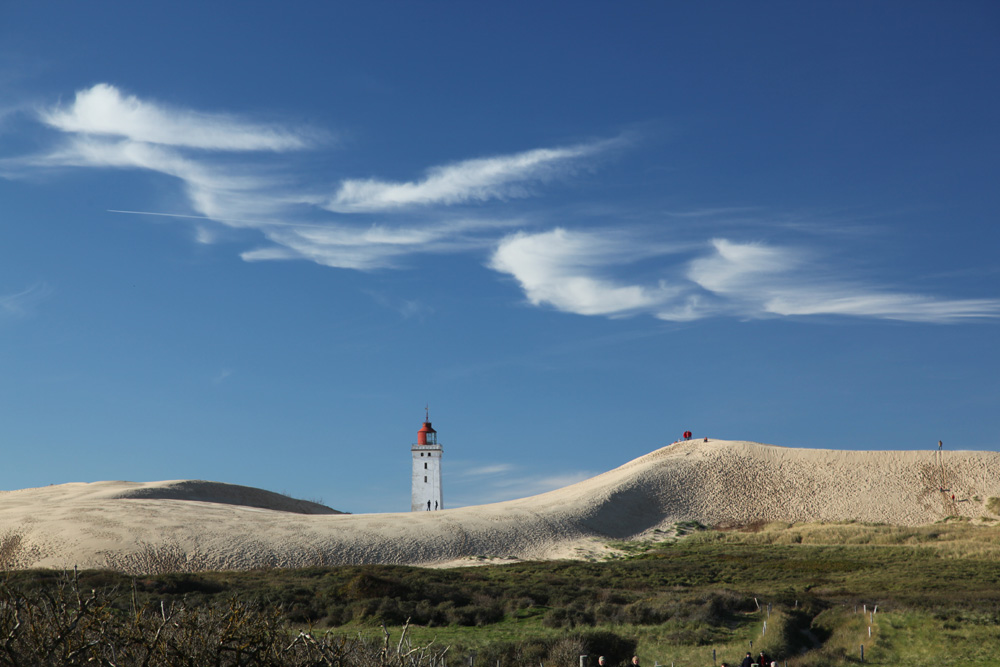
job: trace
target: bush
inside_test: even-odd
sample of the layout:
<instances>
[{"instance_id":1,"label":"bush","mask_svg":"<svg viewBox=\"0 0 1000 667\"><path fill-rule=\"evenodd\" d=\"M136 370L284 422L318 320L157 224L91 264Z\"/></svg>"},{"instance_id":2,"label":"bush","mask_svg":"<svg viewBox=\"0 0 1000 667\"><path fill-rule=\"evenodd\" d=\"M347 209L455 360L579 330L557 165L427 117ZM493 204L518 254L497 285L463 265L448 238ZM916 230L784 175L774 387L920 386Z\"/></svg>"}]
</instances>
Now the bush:
<instances>
[{"instance_id":1,"label":"bush","mask_svg":"<svg viewBox=\"0 0 1000 667\"><path fill-rule=\"evenodd\" d=\"M66 575L53 586L32 590L0 584L0 636L5 637L0 652L0 666L81 667L99 664L120 667L172 667L176 665L215 665L219 667L301 667L317 665L338 665L342 667L427 667L440 663L444 652L433 653L427 648L412 648L405 640L405 628L399 642L391 645L388 631L382 643L360 638L317 637L305 632L294 635L282 617L281 607L230 600L225 604L193 608L165 603L141 607L126 603L113 591L84 591L78 578Z\"/></svg>"},{"instance_id":2,"label":"bush","mask_svg":"<svg viewBox=\"0 0 1000 667\"><path fill-rule=\"evenodd\" d=\"M486 646L482 647L478 650L477 663L487 667L491 667L499 662L503 666L514 667L522 665L528 666L537 665L548 660L550 641L538 638L513 642L509 641L493 642Z\"/></svg>"},{"instance_id":3,"label":"bush","mask_svg":"<svg viewBox=\"0 0 1000 667\"><path fill-rule=\"evenodd\" d=\"M29 544L22 532L13 529L9 529L0 535L0 570L20 569L29 567L41 557L41 552L38 546Z\"/></svg>"},{"instance_id":4,"label":"bush","mask_svg":"<svg viewBox=\"0 0 1000 667\"><path fill-rule=\"evenodd\" d=\"M591 664L596 664L596 657L601 655L605 656L609 665L626 664L632 656L636 654L637 643L635 639L623 637L612 632L595 630L583 633L580 638L585 649L584 653L595 657Z\"/></svg>"},{"instance_id":5,"label":"bush","mask_svg":"<svg viewBox=\"0 0 1000 667\"><path fill-rule=\"evenodd\" d=\"M715 626L722 625L731 620L737 613L750 611L756 607L750 598L739 594L726 591L717 593L713 593L703 602L695 608L689 616L689 620L698 623L702 623Z\"/></svg>"},{"instance_id":6,"label":"bush","mask_svg":"<svg viewBox=\"0 0 1000 667\"><path fill-rule=\"evenodd\" d=\"M625 613L621 606L613 604L602 603L597 605L594 609L594 613L595 621L600 624L617 625L625 622Z\"/></svg>"},{"instance_id":7,"label":"bush","mask_svg":"<svg viewBox=\"0 0 1000 667\"><path fill-rule=\"evenodd\" d=\"M594 614L586 608L584 604L578 602L566 607L557 607L549 610L545 615L543 623L546 627L557 628L571 628L579 626L590 626L594 624Z\"/></svg>"},{"instance_id":8,"label":"bush","mask_svg":"<svg viewBox=\"0 0 1000 667\"><path fill-rule=\"evenodd\" d=\"M549 649L547 662L560 667L573 667L579 664L579 656L587 653L586 645L580 637L566 637L556 641Z\"/></svg>"},{"instance_id":9,"label":"bush","mask_svg":"<svg viewBox=\"0 0 1000 667\"><path fill-rule=\"evenodd\" d=\"M672 615L670 609L654 601L642 601L630 604L624 607L623 612L626 623L637 625L656 625L661 624L669 620Z\"/></svg>"},{"instance_id":10,"label":"bush","mask_svg":"<svg viewBox=\"0 0 1000 667\"><path fill-rule=\"evenodd\" d=\"M390 597L395 598L408 598L409 590L405 585L395 580L366 571L362 571L355 576L341 591L343 597L349 600L359 600Z\"/></svg>"},{"instance_id":11,"label":"bush","mask_svg":"<svg viewBox=\"0 0 1000 667\"><path fill-rule=\"evenodd\" d=\"M446 610L446 617L449 624L453 625L468 626L472 626L476 625L476 607L472 606L468 606L456 607L452 606Z\"/></svg>"}]
</instances>

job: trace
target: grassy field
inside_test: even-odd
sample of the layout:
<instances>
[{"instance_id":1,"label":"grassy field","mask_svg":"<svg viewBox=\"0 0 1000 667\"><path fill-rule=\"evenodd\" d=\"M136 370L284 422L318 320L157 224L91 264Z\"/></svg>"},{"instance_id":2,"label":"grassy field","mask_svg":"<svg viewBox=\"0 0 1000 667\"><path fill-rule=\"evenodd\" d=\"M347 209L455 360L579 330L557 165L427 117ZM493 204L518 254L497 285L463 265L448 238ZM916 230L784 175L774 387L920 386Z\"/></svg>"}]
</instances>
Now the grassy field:
<instances>
[{"instance_id":1,"label":"grassy field","mask_svg":"<svg viewBox=\"0 0 1000 667\"><path fill-rule=\"evenodd\" d=\"M292 626L348 635L382 636L382 623L396 635L409 618L408 637L417 645L449 646L449 665L468 664L468 654L476 652L476 665L578 665L579 654L604 654L620 664L637 652L645 667L711 665L724 661L737 664L747 650L764 651L784 665L807 666L860 664L862 644L866 664L922 666L1000 665L1000 529L990 523L949 522L917 528L853 524L765 525L725 531L695 530L681 540L625 544L620 557L601 562L569 561L487 565L446 570L388 566L361 566L244 572L159 574L132 578L109 572L81 572L84 587L116 590L146 605L182 601L189 605L218 605L234 599L280 606ZM63 575L50 572L7 572L5 585L25 591L42 590Z\"/></svg>"}]
</instances>

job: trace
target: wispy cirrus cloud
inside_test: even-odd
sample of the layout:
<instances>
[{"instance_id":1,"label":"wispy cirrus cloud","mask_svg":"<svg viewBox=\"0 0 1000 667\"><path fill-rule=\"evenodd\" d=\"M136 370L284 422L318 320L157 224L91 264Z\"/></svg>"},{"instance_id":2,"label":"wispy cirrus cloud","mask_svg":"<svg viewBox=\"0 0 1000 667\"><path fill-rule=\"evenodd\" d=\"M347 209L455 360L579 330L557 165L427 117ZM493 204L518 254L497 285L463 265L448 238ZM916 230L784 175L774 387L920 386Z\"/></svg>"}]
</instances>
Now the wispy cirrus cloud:
<instances>
[{"instance_id":1,"label":"wispy cirrus cloud","mask_svg":"<svg viewBox=\"0 0 1000 667\"><path fill-rule=\"evenodd\" d=\"M738 243L716 238L712 243L713 253L691 262L686 275L692 282L727 302L728 308L735 313L753 317L771 315L791 316L820 315L839 315L919 322L952 323L968 319L1000 316L1000 300L986 299L948 299L927 295L896 291L829 274L814 253L790 248L771 247L756 243Z\"/></svg>"},{"instance_id":2,"label":"wispy cirrus cloud","mask_svg":"<svg viewBox=\"0 0 1000 667\"><path fill-rule=\"evenodd\" d=\"M0 160L0 176L17 177L27 170L89 168L151 171L177 179L193 215L179 212L176 217L196 226L196 240L210 244L217 236L208 223L234 228L257 230L268 243L240 253L245 261L305 260L336 268L367 270L402 266L406 257L425 253L486 252L495 242L500 230L522 223L519 219L495 215L458 217L446 211L450 205L525 195L531 187L580 167L585 159L618 144L622 140L608 140L467 160L428 169L425 179L404 183L351 179L342 180L334 196L315 194L322 189L311 182L319 179L297 168L294 160L278 163L272 155L263 160L253 152L286 153L322 146L324 135L316 131L253 122L232 114L205 113L143 100L104 82L77 92L73 102L39 110L36 116L43 125L59 132L60 140L44 153ZM415 206L426 210L421 217L408 210ZM403 222L393 218L405 209L409 212ZM371 213L379 213L384 220L371 221ZM157 215L149 210L134 213Z\"/></svg>"},{"instance_id":3,"label":"wispy cirrus cloud","mask_svg":"<svg viewBox=\"0 0 1000 667\"><path fill-rule=\"evenodd\" d=\"M422 180L409 182L389 182L372 179L351 179L343 181L334 196L324 207L330 210L343 213L388 211L410 207L433 205L451 205L527 195L529 184L549 180L573 168L578 160L607 149L616 142L611 140L565 147L537 149L515 154L473 159L431 168Z\"/></svg>"},{"instance_id":4,"label":"wispy cirrus cloud","mask_svg":"<svg viewBox=\"0 0 1000 667\"><path fill-rule=\"evenodd\" d=\"M599 472L583 471L569 471L552 475L534 474L521 471L514 474L509 473L490 478L481 478L475 487L467 491L461 488L455 489L455 506L494 503L522 499L563 488L596 476Z\"/></svg>"},{"instance_id":5,"label":"wispy cirrus cloud","mask_svg":"<svg viewBox=\"0 0 1000 667\"><path fill-rule=\"evenodd\" d=\"M233 372L231 369L225 368L218 372L212 379L212 383L217 385L221 384L227 380L231 376Z\"/></svg>"},{"instance_id":6,"label":"wispy cirrus cloud","mask_svg":"<svg viewBox=\"0 0 1000 667\"><path fill-rule=\"evenodd\" d=\"M375 302L384 307L396 312L402 319L407 320L413 318L418 318L422 320L426 316L431 314L435 311L433 307L417 299L402 299L396 298L379 290L364 290Z\"/></svg>"},{"instance_id":7,"label":"wispy cirrus cloud","mask_svg":"<svg viewBox=\"0 0 1000 667\"><path fill-rule=\"evenodd\" d=\"M464 476L476 477L487 476L492 476L512 472L517 469L513 464L505 463L483 465L465 469L460 473Z\"/></svg>"},{"instance_id":8,"label":"wispy cirrus cloud","mask_svg":"<svg viewBox=\"0 0 1000 667\"><path fill-rule=\"evenodd\" d=\"M539 474L509 463L490 463L469 467L457 461L450 464L449 472L450 496L454 498L454 506L499 502L519 499L559 489L596 476L599 472L580 470L566 471L555 474Z\"/></svg>"},{"instance_id":9,"label":"wispy cirrus cloud","mask_svg":"<svg viewBox=\"0 0 1000 667\"><path fill-rule=\"evenodd\" d=\"M247 191L260 184L257 180L235 176L230 172L215 168L199 160L194 160L166 147L128 140L119 140L84 135L73 136L58 148L46 154L23 159L22 163L39 167L81 167L149 170L175 177L188 184L211 191Z\"/></svg>"},{"instance_id":10,"label":"wispy cirrus cloud","mask_svg":"<svg viewBox=\"0 0 1000 667\"><path fill-rule=\"evenodd\" d=\"M86 168L151 171L176 179L190 212L176 215L195 225L197 242L212 243L224 227L254 231L266 242L240 254L245 261L304 260L342 269L371 270L406 266L406 258L425 253L489 253L488 268L515 278L530 304L582 315L616 317L646 314L673 322L720 316L747 318L830 315L945 323L1000 316L1000 302L992 299L953 299L895 289L839 274L802 248L718 239L693 245L664 244L669 228L652 238L628 230L582 229L570 219L547 231L524 231L526 221L495 212L503 200L535 194L542 184L592 166L600 155L624 143L620 138L535 149L432 166L414 181L344 178L330 195L324 180L297 167L294 154L326 144L323 132L258 122L237 115L196 111L144 100L104 83L77 92L71 103L39 109L34 118L59 136L49 149L36 154L0 160L0 175L13 178L31 170ZM710 208L662 214L665 220L685 219L700 226L722 216L743 226L756 225L766 213L758 208ZM460 217L449 210L457 206L465 213Z\"/></svg>"},{"instance_id":11,"label":"wispy cirrus cloud","mask_svg":"<svg viewBox=\"0 0 1000 667\"><path fill-rule=\"evenodd\" d=\"M952 323L968 319L1000 317L1000 300L985 299L957 300L897 291L839 276L823 268L821 259L799 249L715 239L697 255L667 264L661 271L666 277L653 284L637 284L624 278L608 278L608 274L626 273L626 265L657 252L654 245L624 238L619 234L593 231L577 232L558 228L547 232L513 234L500 242L488 266L516 278L531 305L549 305L561 311L585 315L625 316L643 313L668 321L686 321L718 316L757 318L780 316L836 315L933 323Z\"/></svg>"},{"instance_id":12,"label":"wispy cirrus cloud","mask_svg":"<svg viewBox=\"0 0 1000 667\"><path fill-rule=\"evenodd\" d=\"M35 306L52 294L52 290L44 281L32 285L20 291L6 294L0 294L0 314L12 318L22 318L31 314Z\"/></svg>"},{"instance_id":13,"label":"wispy cirrus cloud","mask_svg":"<svg viewBox=\"0 0 1000 667\"><path fill-rule=\"evenodd\" d=\"M42 124L59 132L59 138L47 151L0 161L0 173L12 179L32 170L78 168L152 171L178 179L189 204L194 211L228 226L252 227L260 217L282 213L289 207L287 179L276 176L274 167L254 159L248 152L288 152L305 148L322 133L249 122L229 114L209 114L160 105L123 94L109 84L98 84L89 89L79 91L71 105L39 109L35 115ZM225 159L232 152L242 153L239 163ZM239 223L230 222L237 218L247 218Z\"/></svg>"},{"instance_id":14,"label":"wispy cirrus cloud","mask_svg":"<svg viewBox=\"0 0 1000 667\"><path fill-rule=\"evenodd\" d=\"M144 101L135 96L122 94L115 86L104 83L77 92L71 104L41 111L39 115L44 123L65 133L120 137L136 142L212 150L233 151L283 151L306 148L309 143L306 134L318 135L267 124L249 122L229 114L207 113L169 107Z\"/></svg>"},{"instance_id":15,"label":"wispy cirrus cloud","mask_svg":"<svg viewBox=\"0 0 1000 667\"><path fill-rule=\"evenodd\" d=\"M496 230L518 224L516 220L463 219L459 220L436 220L410 225L376 224L362 225L338 222L323 224L273 224L263 223L259 226L273 245L244 252L240 256L246 261L305 259L326 266L345 269L366 270L397 267L405 257L420 254L442 254L473 251L485 251L493 245Z\"/></svg>"},{"instance_id":16,"label":"wispy cirrus cloud","mask_svg":"<svg viewBox=\"0 0 1000 667\"><path fill-rule=\"evenodd\" d=\"M649 286L625 284L602 276L602 271L650 256L650 250L616 235L558 229L534 234L522 232L509 236L500 242L489 263L490 268L511 275L519 282L529 301L534 305L548 304L559 310L585 315L625 315L655 309L677 297L679 291L662 281L656 285Z\"/></svg>"}]
</instances>

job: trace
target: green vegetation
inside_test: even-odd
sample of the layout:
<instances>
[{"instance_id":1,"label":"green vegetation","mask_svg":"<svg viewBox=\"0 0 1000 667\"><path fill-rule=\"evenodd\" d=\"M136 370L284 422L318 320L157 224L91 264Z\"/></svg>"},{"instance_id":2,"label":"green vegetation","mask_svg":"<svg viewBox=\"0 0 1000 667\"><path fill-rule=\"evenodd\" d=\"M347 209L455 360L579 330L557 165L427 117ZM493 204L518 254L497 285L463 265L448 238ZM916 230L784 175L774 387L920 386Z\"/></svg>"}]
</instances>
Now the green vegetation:
<instances>
[{"instance_id":1,"label":"green vegetation","mask_svg":"<svg viewBox=\"0 0 1000 667\"><path fill-rule=\"evenodd\" d=\"M441 663L446 650L412 646L403 630L394 645L387 630L381 642L367 637L318 636L306 631L293 632L276 606L230 600L222 604L189 605L182 603L139 604L137 595L121 595L113 589L87 590L77 576L66 573L39 586L27 588L8 584L0 584L0 665L7 667L180 667L316 667L323 665L342 667L434 667Z\"/></svg>"},{"instance_id":2,"label":"green vegetation","mask_svg":"<svg viewBox=\"0 0 1000 667\"><path fill-rule=\"evenodd\" d=\"M863 644L866 663L886 665L1000 665L1000 531L994 523L948 522L916 528L860 524L770 524L723 531L691 525L685 538L619 544L624 557L601 562L563 561L493 565L445 570L394 566L361 566L241 572L174 573L133 577L102 570L79 573L81 590L111 591L109 609L223 609L234 604L280 611L284 623L320 636L381 641L383 625L400 628L409 620L408 634L416 645L445 648L447 665L467 664L466 655L475 650L477 665L533 666L540 663L576 667L580 654L609 656L611 664L624 664L635 650L647 665L711 665L713 649L718 661L737 662L750 646L794 667L857 664ZM65 582L64 574L44 571L8 571L5 587L23 599L37 598Z\"/></svg>"}]
</instances>

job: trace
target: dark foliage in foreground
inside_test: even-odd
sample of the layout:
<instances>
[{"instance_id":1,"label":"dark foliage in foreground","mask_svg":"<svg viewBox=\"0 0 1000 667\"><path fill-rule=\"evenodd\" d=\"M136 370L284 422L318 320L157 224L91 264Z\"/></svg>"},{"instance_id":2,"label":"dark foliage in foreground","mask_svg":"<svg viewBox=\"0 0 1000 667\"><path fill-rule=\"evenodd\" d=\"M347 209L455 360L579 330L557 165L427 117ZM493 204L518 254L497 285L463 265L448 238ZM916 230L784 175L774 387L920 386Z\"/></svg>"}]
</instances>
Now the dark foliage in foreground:
<instances>
[{"instance_id":1,"label":"dark foliage in foreground","mask_svg":"<svg viewBox=\"0 0 1000 667\"><path fill-rule=\"evenodd\" d=\"M772 605L780 618L772 620L768 641L795 665L842 664L866 631L858 618L838 612L871 603L897 614L880 625L882 652L910 644L927 632L919 623L938 624L970 652L1000 620L996 559L973 551L961 558L945 557L940 550L907 543L898 546L731 543L732 536L717 534L650 549L629 559L609 562L541 562L442 570L396 566L352 566L240 572L185 572L131 576L109 571L85 571L73 576L51 571L8 570L0 587L0 665L336 665L340 667L425 667L466 664L469 652L478 651L477 665L576 665L579 655L608 655L612 664L625 664L637 647L689 647L692 655L706 655L710 646L736 646L759 634ZM433 651L385 641L378 627L407 625L407 633L426 642L445 636L452 649ZM348 639L313 634L314 626L357 636Z\"/></svg>"},{"instance_id":2,"label":"dark foliage in foreground","mask_svg":"<svg viewBox=\"0 0 1000 667\"><path fill-rule=\"evenodd\" d=\"M139 602L138 589L86 589L78 573L47 574L41 579L0 583L0 666L72 667L76 666L129 667L323 667L444 667L448 662L448 647L412 646L407 638L408 623L404 623L399 639L392 641L383 624L381 642L359 634L352 638L292 629L279 605L243 601L233 598L222 600ZM622 663L635 651L636 643L605 631L593 631L556 640L497 642L482 652L480 664L502 664L574 663L582 653L603 651ZM167 586L165 590L191 590Z\"/></svg>"},{"instance_id":3,"label":"dark foliage in foreground","mask_svg":"<svg viewBox=\"0 0 1000 667\"><path fill-rule=\"evenodd\" d=\"M277 607L231 600L225 605L211 604L194 607L181 603L139 607L133 594L124 601L115 591L82 590L78 577L66 575L49 585L27 589L6 583L0 586L0 666L72 667L98 665L104 667L244 667L288 667L334 665L341 667L424 667L439 663L444 651L435 653L427 647L413 649L405 642L405 631L398 642L391 645L388 632L382 644L362 638L318 637L306 632L292 633Z\"/></svg>"},{"instance_id":4,"label":"dark foliage in foreground","mask_svg":"<svg viewBox=\"0 0 1000 667\"><path fill-rule=\"evenodd\" d=\"M995 562L989 559L941 557L935 550L916 547L770 545L764 546L687 541L630 560L598 563L576 562L540 562L443 570L400 566L352 566L240 572L171 573L133 577L110 571L81 571L80 580L86 589L134 589L138 605L221 605L230 600L257 601L282 609L283 618L293 624L327 627L410 623L426 627L484 627L515 618L537 618L545 628L575 631L600 626L726 626L737 616L755 609L754 597L790 606L812 600L821 606L866 601L934 612L944 608L1000 609ZM48 588L63 575L55 571L10 571L7 580L25 590Z\"/></svg>"}]
</instances>

